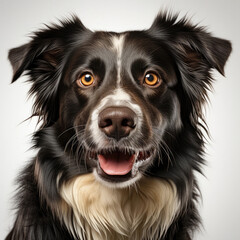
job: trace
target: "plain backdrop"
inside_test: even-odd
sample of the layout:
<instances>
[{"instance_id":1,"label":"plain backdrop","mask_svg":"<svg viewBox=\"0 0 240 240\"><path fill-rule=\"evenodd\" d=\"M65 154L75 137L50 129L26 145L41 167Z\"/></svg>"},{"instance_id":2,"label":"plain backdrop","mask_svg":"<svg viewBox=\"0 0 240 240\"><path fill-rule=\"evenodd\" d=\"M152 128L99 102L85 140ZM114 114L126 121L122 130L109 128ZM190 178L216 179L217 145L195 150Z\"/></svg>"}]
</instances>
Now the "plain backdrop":
<instances>
[{"instance_id":1,"label":"plain backdrop","mask_svg":"<svg viewBox=\"0 0 240 240\"><path fill-rule=\"evenodd\" d=\"M39 1L27 0L0 0L0 74L1 78L0 85L0 222L0 239L4 239L13 223L14 215L12 209L13 205L14 181L18 172L34 155L33 151L29 149L31 145L31 135L35 129L36 120L21 122L29 117L31 113L32 99L28 100L27 95L30 86L25 81L25 76L11 86L12 69L7 59L7 53L10 48L18 46L27 42L32 31L43 27L45 23L56 22L60 19L68 17L73 13L79 16L85 25L92 30L107 30L120 31L149 28L159 10L170 9L174 12L180 12L181 17L186 14L191 17L193 22L208 26L208 30L213 32L215 36L232 40L233 50L225 70L225 78L214 71L214 75L217 80L214 85L214 89L210 96L210 103L206 109L206 116L211 135L207 148L206 158L208 163L204 170L206 177L198 176L199 181L202 192L202 202L199 206L203 221L203 228L195 236L195 240L240 240L240 158L240 137L240 81L239 77L240 67L240 13L240 1L234 0L203 0L199 1L189 0L121 0L117 1L109 0L96 1L90 0L66 0L43 0Z\"/></svg>"}]
</instances>

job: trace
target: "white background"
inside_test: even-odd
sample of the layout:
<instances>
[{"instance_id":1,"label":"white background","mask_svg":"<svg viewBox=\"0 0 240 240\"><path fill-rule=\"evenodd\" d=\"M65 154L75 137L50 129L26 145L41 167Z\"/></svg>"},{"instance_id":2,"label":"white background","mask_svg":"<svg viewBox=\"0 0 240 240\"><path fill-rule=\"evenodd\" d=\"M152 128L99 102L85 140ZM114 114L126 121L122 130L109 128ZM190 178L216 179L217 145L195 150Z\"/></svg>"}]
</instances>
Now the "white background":
<instances>
[{"instance_id":1,"label":"white background","mask_svg":"<svg viewBox=\"0 0 240 240\"><path fill-rule=\"evenodd\" d=\"M32 101L27 99L28 84L24 82L25 77L10 86L12 74L10 65L7 59L7 53L10 48L18 46L27 42L31 32L39 28L43 27L43 23L56 22L58 18L69 17L71 13L76 13L87 27L93 30L108 30L119 31L139 29L147 29L160 9L171 9L175 12L180 12L182 16L188 13L194 23L209 26L208 30L216 36L231 40L233 44L233 52L226 66L226 78L215 72L214 75L217 79L214 85L214 89L210 96L211 103L206 109L207 120L212 137L208 145L206 158L209 165L205 167L205 177L199 175L199 182L201 187L203 198L200 208L204 226L201 231L195 235L195 240L240 240L240 234L240 173L240 143L239 139L240 133L240 81L239 77L240 67L240 26L240 0L203 0L199 1L187 0L168 0L164 1L158 0L121 0L117 1L109 0L96 1L90 0L81 1L45 0L34 1L30 0L0 0L0 72L1 76L0 87L0 211L0 239L4 239L4 237L12 225L14 211L10 211L13 205L14 180L17 174L27 161L35 154L28 150L31 146L31 135L35 128L36 120L21 122L30 116Z\"/></svg>"}]
</instances>

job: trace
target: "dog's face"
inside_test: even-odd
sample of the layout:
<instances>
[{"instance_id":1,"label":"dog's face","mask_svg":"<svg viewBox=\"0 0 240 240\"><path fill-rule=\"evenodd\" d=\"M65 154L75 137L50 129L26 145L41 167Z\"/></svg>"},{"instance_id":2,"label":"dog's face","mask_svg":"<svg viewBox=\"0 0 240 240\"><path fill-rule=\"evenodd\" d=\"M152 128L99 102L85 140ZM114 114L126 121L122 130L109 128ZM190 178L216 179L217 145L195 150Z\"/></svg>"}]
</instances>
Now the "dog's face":
<instances>
[{"instance_id":1,"label":"dog's face","mask_svg":"<svg viewBox=\"0 0 240 240\"><path fill-rule=\"evenodd\" d=\"M140 177L158 154L159 144L166 129L170 127L176 130L181 126L180 105L176 93L172 89L177 85L177 75L174 68L174 62L164 44L157 42L144 32L131 32L120 34L96 32L91 34L87 40L75 46L66 60L64 75L62 77L65 86L63 92L64 97L60 99L61 119L69 128L73 126L78 137L78 141L86 151L86 163L94 168L95 175L101 180L116 184L121 183L127 184L134 181Z\"/></svg>"},{"instance_id":2,"label":"dog's face","mask_svg":"<svg viewBox=\"0 0 240 240\"><path fill-rule=\"evenodd\" d=\"M33 83L31 91L36 97L34 112L42 118L44 127L55 125L60 144L70 154L75 155L74 161L76 165L86 165L95 175L97 179L109 185L122 187L134 183L143 175L147 174L152 165L161 165L163 151L167 151L171 142L170 138L180 132L182 128L190 126L201 114L201 106L206 96L206 90L210 83L209 69L215 68L223 74L223 67L231 50L229 42L215 38L198 28L190 26L183 22L177 24L173 21L167 20L166 16L159 16L149 30L126 32L121 34L109 32L92 32L86 29L77 18L60 27L52 28L37 33L31 43L11 51L9 56L14 68L14 81L27 69Z\"/></svg>"}]
</instances>

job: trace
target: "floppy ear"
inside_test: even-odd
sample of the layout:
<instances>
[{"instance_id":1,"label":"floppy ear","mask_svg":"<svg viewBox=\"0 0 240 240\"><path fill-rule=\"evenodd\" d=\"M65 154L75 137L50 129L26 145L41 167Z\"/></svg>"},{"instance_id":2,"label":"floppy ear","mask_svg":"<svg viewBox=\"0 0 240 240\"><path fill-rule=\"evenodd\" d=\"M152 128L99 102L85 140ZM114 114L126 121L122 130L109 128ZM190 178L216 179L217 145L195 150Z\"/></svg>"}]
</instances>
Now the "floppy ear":
<instances>
[{"instance_id":1,"label":"floppy ear","mask_svg":"<svg viewBox=\"0 0 240 240\"><path fill-rule=\"evenodd\" d=\"M190 23L186 17L183 18L178 21L178 15L173 16L169 13L160 13L157 17L149 30L155 37L161 38L168 41L175 50L186 58L190 59L195 56L195 62L197 57L199 61L205 61L209 68L214 68L218 70L224 76L224 66L232 50L230 42L226 40L214 37L203 28L205 27L199 27Z\"/></svg>"},{"instance_id":2,"label":"floppy ear","mask_svg":"<svg viewBox=\"0 0 240 240\"><path fill-rule=\"evenodd\" d=\"M200 40L200 45L196 50L200 51L206 59L208 62L210 67L214 68L219 71L223 76L224 74L224 67L227 60L232 50L231 45L231 43L227 40L214 37L207 33L200 33L196 35Z\"/></svg>"},{"instance_id":3,"label":"floppy ear","mask_svg":"<svg viewBox=\"0 0 240 240\"><path fill-rule=\"evenodd\" d=\"M58 87L61 76L62 60L66 49L74 40L75 35L78 36L85 28L77 17L73 17L73 19L62 22L61 25L54 25L45 29L35 33L32 39L29 43L13 49L9 50L9 59L13 68L13 75L12 82L16 81L24 72L29 76L29 80L32 84L30 91L30 95L34 95L35 99L32 116L39 116L39 121L43 120L43 126L48 126L54 123L58 118L59 101L58 98Z\"/></svg>"},{"instance_id":4,"label":"floppy ear","mask_svg":"<svg viewBox=\"0 0 240 240\"><path fill-rule=\"evenodd\" d=\"M178 15L172 16L166 12L158 16L149 30L150 34L154 37L164 41L167 45L175 61L179 71L180 79L184 92L188 95L188 100L184 99L186 105L188 105L190 114L194 117L196 121L199 116L201 117L201 106L207 97L207 92L211 87L211 83L212 79L210 69L216 69L224 76L224 67L231 51L231 43L226 40L214 37L203 28L192 24L185 18L178 20Z\"/></svg>"},{"instance_id":5,"label":"floppy ear","mask_svg":"<svg viewBox=\"0 0 240 240\"><path fill-rule=\"evenodd\" d=\"M63 51L63 47L59 44L57 45L47 41L39 42L35 39L29 43L16 48L11 49L8 56L12 66L13 70L13 75L12 82L14 82L22 75L25 70L32 70L37 67L33 64L37 64L42 67L42 71L55 71L60 62L61 56Z\"/></svg>"},{"instance_id":6,"label":"floppy ear","mask_svg":"<svg viewBox=\"0 0 240 240\"><path fill-rule=\"evenodd\" d=\"M13 68L13 75L12 82L13 82L18 78L19 78L22 73L25 69L25 66L28 65L23 63L26 58L26 56L28 52L29 44L25 44L17 48L11 49L8 56L10 61Z\"/></svg>"}]
</instances>

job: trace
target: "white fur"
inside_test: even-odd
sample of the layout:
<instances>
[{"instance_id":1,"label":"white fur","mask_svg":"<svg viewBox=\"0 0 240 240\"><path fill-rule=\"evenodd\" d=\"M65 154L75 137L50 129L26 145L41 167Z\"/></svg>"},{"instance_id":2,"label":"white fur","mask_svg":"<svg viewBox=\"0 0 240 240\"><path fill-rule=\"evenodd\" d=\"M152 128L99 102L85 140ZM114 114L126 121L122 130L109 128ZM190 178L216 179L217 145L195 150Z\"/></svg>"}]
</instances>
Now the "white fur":
<instances>
[{"instance_id":1,"label":"white fur","mask_svg":"<svg viewBox=\"0 0 240 240\"><path fill-rule=\"evenodd\" d=\"M98 150L99 149L106 147L106 142L105 137L101 130L99 129L98 124L98 119L99 113L107 107L112 106L110 107L118 106L122 106L130 108L130 109L136 113L138 119L137 124L135 131L137 131L141 128L142 124L142 111L139 105L133 103L131 98L130 95L121 88L118 88L114 90L112 94L110 94L103 98L93 111L91 116L90 129L93 140L97 146Z\"/></svg>"},{"instance_id":2,"label":"white fur","mask_svg":"<svg viewBox=\"0 0 240 240\"><path fill-rule=\"evenodd\" d=\"M117 82L118 86L120 86L121 76L122 59L122 53L124 44L125 36L126 35L122 35L118 36L114 36L112 39L113 46L113 50L116 51L117 55Z\"/></svg>"},{"instance_id":3,"label":"white fur","mask_svg":"<svg viewBox=\"0 0 240 240\"><path fill-rule=\"evenodd\" d=\"M161 179L147 177L143 177L134 185L128 188L110 188L96 181L95 177L91 173L74 178L64 184L60 190L63 201L62 206L63 209L57 214L63 213L63 216L59 216L76 238L83 240L101 240L105 239L110 240L139 240L143 239L154 240L159 239L163 236L175 217L177 216L180 204L179 200L177 197L176 187L174 184ZM76 232L72 231L76 228Z\"/></svg>"}]
</instances>

